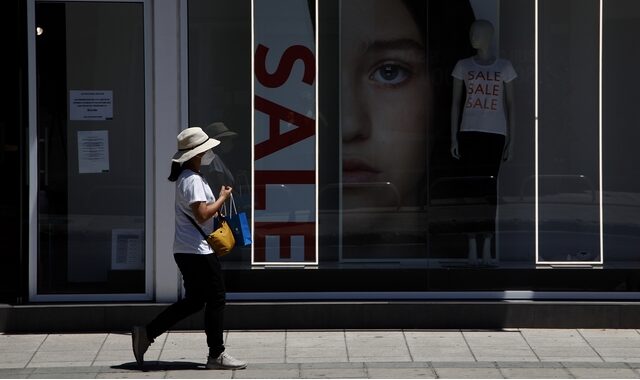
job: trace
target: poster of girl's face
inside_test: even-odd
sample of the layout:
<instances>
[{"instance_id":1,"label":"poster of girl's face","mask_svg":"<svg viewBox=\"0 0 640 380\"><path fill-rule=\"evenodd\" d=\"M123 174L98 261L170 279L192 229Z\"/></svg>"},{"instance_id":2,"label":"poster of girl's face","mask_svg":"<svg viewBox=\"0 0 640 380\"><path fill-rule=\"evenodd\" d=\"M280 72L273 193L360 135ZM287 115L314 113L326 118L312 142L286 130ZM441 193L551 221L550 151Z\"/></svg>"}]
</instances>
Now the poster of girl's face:
<instances>
[{"instance_id":1,"label":"poster of girl's face","mask_svg":"<svg viewBox=\"0 0 640 380\"><path fill-rule=\"evenodd\" d=\"M427 224L426 206L431 139L436 113L446 111L440 107L442 97L451 97L445 93L439 93L437 88L448 81L448 73L433 70L430 66L429 41L427 29L429 13L427 2L398 0L341 0L339 4L339 32L341 172L342 260L426 258ZM399 243L405 244L404 249L390 249ZM430 17L439 17L436 12Z\"/></svg>"},{"instance_id":2,"label":"poster of girl's face","mask_svg":"<svg viewBox=\"0 0 640 380\"><path fill-rule=\"evenodd\" d=\"M426 66L426 53L424 39L409 10L401 1L379 0L349 0L341 2L341 18L340 51L341 115L343 207L345 220L343 234L350 235L368 232L378 222L376 214L366 214L366 208L393 208L418 205L419 183L424 180L426 170L427 124L429 109L429 81ZM351 213L347 211L362 209L365 213ZM357 18L360 22L348 22Z\"/></svg>"}]
</instances>

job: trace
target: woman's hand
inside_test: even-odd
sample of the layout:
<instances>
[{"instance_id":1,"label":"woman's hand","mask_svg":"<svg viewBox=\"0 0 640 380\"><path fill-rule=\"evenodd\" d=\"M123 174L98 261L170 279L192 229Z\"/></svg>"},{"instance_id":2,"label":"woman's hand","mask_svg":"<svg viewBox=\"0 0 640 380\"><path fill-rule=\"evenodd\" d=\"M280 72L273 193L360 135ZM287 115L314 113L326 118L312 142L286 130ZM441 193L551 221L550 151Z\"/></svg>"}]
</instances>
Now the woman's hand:
<instances>
[{"instance_id":1,"label":"woman's hand","mask_svg":"<svg viewBox=\"0 0 640 380\"><path fill-rule=\"evenodd\" d=\"M220 198L224 200L228 199L231 194L232 190L232 187L228 186L221 186L219 197Z\"/></svg>"},{"instance_id":2,"label":"woman's hand","mask_svg":"<svg viewBox=\"0 0 640 380\"><path fill-rule=\"evenodd\" d=\"M229 197L232 191L232 188L228 186L222 186L218 197L215 202L208 204L204 202L197 202L190 205L195 218L198 222L202 224L218 214L221 208L224 203Z\"/></svg>"}]
</instances>

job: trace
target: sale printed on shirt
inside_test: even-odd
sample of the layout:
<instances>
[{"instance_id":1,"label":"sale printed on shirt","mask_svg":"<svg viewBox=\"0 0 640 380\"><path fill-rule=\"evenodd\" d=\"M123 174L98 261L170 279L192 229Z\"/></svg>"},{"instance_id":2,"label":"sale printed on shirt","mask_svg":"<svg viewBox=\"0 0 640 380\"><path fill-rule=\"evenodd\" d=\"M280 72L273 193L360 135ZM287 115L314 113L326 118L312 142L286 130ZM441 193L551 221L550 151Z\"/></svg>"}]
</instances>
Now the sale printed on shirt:
<instances>
[{"instance_id":1,"label":"sale printed on shirt","mask_svg":"<svg viewBox=\"0 0 640 380\"><path fill-rule=\"evenodd\" d=\"M500 71L487 71L469 70L466 74L467 94L465 108L498 111L498 102L501 98L502 92L502 80Z\"/></svg>"},{"instance_id":2,"label":"sale printed on shirt","mask_svg":"<svg viewBox=\"0 0 640 380\"><path fill-rule=\"evenodd\" d=\"M504 84L516 79L517 75L510 61L503 59L496 59L494 63L489 65L481 65L476 63L473 57L459 60L452 73L453 77L464 81L466 89L466 96L460 131L476 131L502 134L506 134L507 125L504 110Z\"/></svg>"},{"instance_id":3,"label":"sale printed on shirt","mask_svg":"<svg viewBox=\"0 0 640 380\"><path fill-rule=\"evenodd\" d=\"M252 264L317 264L316 239L317 210L316 205L316 90L316 49L312 18L314 14L307 0L254 0L254 90L254 241L252 257Z\"/></svg>"}]
</instances>

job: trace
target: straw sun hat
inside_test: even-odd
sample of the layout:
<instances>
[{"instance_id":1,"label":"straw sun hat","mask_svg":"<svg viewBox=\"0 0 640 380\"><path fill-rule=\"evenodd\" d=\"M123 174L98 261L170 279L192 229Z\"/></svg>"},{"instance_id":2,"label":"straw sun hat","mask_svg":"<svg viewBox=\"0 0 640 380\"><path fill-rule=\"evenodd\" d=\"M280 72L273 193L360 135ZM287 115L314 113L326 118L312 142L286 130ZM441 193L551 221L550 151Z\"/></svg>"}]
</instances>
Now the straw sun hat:
<instances>
[{"instance_id":1,"label":"straw sun hat","mask_svg":"<svg viewBox=\"0 0 640 380\"><path fill-rule=\"evenodd\" d=\"M179 133L177 137L177 144L178 150L172 159L173 162L180 163L184 163L195 156L208 150L220 144L220 141L209 137L200 127L190 127Z\"/></svg>"}]
</instances>

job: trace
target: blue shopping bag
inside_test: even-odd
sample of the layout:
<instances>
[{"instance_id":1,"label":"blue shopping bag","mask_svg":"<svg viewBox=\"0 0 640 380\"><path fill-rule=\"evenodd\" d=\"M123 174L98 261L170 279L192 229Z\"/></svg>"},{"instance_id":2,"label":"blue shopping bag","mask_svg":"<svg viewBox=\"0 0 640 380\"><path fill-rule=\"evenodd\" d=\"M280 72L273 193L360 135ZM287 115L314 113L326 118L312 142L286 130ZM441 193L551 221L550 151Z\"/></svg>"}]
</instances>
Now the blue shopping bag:
<instances>
[{"instance_id":1,"label":"blue shopping bag","mask_svg":"<svg viewBox=\"0 0 640 380\"><path fill-rule=\"evenodd\" d=\"M236 241L236 245L241 246L247 246L252 244L251 231L246 214L245 212L238 212L234 202L233 195L231 197L230 214L228 218L228 223L231 229L233 234Z\"/></svg>"}]
</instances>

